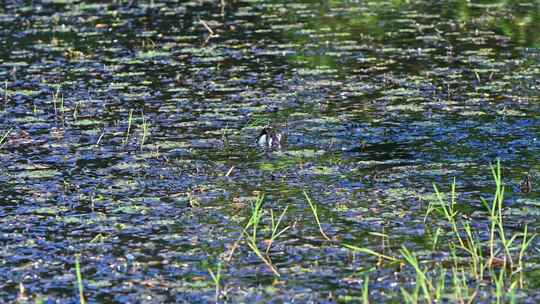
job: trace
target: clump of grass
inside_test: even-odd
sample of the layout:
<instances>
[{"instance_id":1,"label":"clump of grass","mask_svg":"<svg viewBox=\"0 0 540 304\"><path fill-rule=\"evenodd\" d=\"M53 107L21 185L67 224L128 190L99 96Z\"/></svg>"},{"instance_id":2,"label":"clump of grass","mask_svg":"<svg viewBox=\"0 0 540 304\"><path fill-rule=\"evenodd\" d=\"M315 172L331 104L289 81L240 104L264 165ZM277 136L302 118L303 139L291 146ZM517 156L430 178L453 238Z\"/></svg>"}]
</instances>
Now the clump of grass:
<instances>
[{"instance_id":1,"label":"clump of grass","mask_svg":"<svg viewBox=\"0 0 540 304\"><path fill-rule=\"evenodd\" d=\"M266 255L268 255L271 247L276 238L278 237L290 228L290 226L287 226L279 231L278 231L283 218L286 213L288 209L288 205L283 211L280 216L276 220L272 209L270 209L271 227L271 237L267 240Z\"/></svg>"},{"instance_id":2,"label":"clump of grass","mask_svg":"<svg viewBox=\"0 0 540 304\"><path fill-rule=\"evenodd\" d=\"M251 206L251 213L249 219L242 229L242 234L233 245L229 253L227 260L229 263L231 260L235 250L243 239L248 246L270 270L275 276L279 277L280 275L273 263L269 255L271 247L277 238L290 228L288 225L280 230L281 224L288 209L288 206L284 209L278 218L275 217L274 212L271 208L269 212L270 222L270 235L268 239L266 239L266 247L264 252L258 247L259 239L258 233L260 229L260 224L263 219L265 212L262 207L264 199L264 194L260 194Z\"/></svg>"},{"instance_id":3,"label":"clump of grass","mask_svg":"<svg viewBox=\"0 0 540 304\"><path fill-rule=\"evenodd\" d=\"M243 233L247 244L250 248L268 267L274 274L279 277L280 275L279 273L272 263L269 257L264 255L259 249L257 245L257 236L258 226L263 214L262 210L262 206L264 198L264 195L260 195L252 206L251 211L251 215L247 223L243 229ZM251 228L251 232L247 231Z\"/></svg>"},{"instance_id":4,"label":"clump of grass","mask_svg":"<svg viewBox=\"0 0 540 304\"><path fill-rule=\"evenodd\" d=\"M139 146L140 150L143 150L143 148L147 140L150 135L150 124L147 119L145 115L143 110L141 110L141 122L139 126L140 128L140 135ZM128 114L127 127L124 140L124 144L128 145L127 144L133 128L134 128L134 119L135 119L133 115L134 111L135 110L131 109Z\"/></svg>"},{"instance_id":5,"label":"clump of grass","mask_svg":"<svg viewBox=\"0 0 540 304\"><path fill-rule=\"evenodd\" d=\"M489 239L483 242L480 235L483 231L477 231L472 227L470 219L460 214L456 207L456 184L455 179L451 186L449 202L447 202L435 184L436 200L429 205L426 214L425 219L432 215L440 214L444 220L450 224L450 238L447 243L450 251L450 261L452 265L451 278L453 292L451 296L461 302L471 302L478 296L479 290L486 284L486 277L494 292L494 296L497 303L505 302L505 297L513 297L517 287L523 287L523 271L525 267L523 260L525 253L535 236L528 233L526 224L522 233L509 234L504 227L503 207L505 187L502 181L500 160L496 166L491 166L491 171L495 184L495 192L490 204L484 198L480 199L488 212ZM437 284L424 268L420 268L417 260L414 255L405 248L400 251L407 263L413 267L417 274L417 282L421 288L424 299L428 301L441 299L444 288L444 278ZM434 248L441 232L437 232L433 240L433 248ZM438 272L443 276L444 272L442 270ZM521 243L515 241L521 238ZM471 285L471 280L475 283Z\"/></svg>"},{"instance_id":6,"label":"clump of grass","mask_svg":"<svg viewBox=\"0 0 540 304\"><path fill-rule=\"evenodd\" d=\"M445 197L434 184L436 199L429 204L424 219L426 226L429 218L433 218L435 223L448 227L448 234L444 233L445 228L438 227L431 239L431 249L444 251L448 257L447 261L421 259L407 247L402 246L398 255L386 255L367 248L344 244L346 248L400 264L404 267L411 267L415 274L412 290L401 286L401 297L405 303L416 303L420 302L433 303L448 301L456 303L470 303L479 300L480 295L496 303L515 302L517 289L525 287L523 272L525 268L524 259L527 251L535 236L530 234L526 224L522 232L511 234L505 229L503 211L505 187L503 183L500 162L490 168L495 184L495 192L491 201L481 200L487 211L487 231L478 230L471 223L470 218L461 214L457 207L456 183L454 178L449 194ZM444 242L440 241L444 236Z\"/></svg>"},{"instance_id":7,"label":"clump of grass","mask_svg":"<svg viewBox=\"0 0 540 304\"><path fill-rule=\"evenodd\" d=\"M244 228L244 232L246 232L251 226L251 234L248 234L249 239L253 241L257 241L257 235L258 225L261 219L263 214L262 211L262 206L264 199L264 193L257 198L257 199L251 206L251 215L248 221L248 222Z\"/></svg>"}]
</instances>

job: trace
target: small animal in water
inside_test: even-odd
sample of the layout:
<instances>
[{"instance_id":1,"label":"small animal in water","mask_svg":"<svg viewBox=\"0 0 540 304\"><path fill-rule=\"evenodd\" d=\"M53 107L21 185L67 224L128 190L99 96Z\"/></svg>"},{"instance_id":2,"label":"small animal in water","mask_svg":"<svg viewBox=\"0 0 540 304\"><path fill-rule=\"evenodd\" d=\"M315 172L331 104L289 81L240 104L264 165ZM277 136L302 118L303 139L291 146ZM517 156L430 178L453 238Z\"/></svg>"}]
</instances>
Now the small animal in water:
<instances>
[{"instance_id":1,"label":"small animal in water","mask_svg":"<svg viewBox=\"0 0 540 304\"><path fill-rule=\"evenodd\" d=\"M281 148L282 134L280 133L272 127L270 126L265 126L258 137L257 142L259 146L267 150L275 150L273 149L280 150Z\"/></svg>"},{"instance_id":2,"label":"small animal in water","mask_svg":"<svg viewBox=\"0 0 540 304\"><path fill-rule=\"evenodd\" d=\"M528 193L532 191L532 179L530 173L526 173L522 179L520 185L520 189L522 193Z\"/></svg>"}]
</instances>

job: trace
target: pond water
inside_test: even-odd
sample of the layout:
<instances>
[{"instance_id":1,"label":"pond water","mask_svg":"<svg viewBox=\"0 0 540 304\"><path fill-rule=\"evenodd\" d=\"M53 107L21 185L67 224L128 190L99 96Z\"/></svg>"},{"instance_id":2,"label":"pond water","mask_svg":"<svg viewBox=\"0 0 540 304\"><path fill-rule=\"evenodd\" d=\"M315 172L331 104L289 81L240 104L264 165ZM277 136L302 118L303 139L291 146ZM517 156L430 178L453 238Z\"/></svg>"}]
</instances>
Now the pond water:
<instances>
[{"instance_id":1,"label":"pond water","mask_svg":"<svg viewBox=\"0 0 540 304\"><path fill-rule=\"evenodd\" d=\"M433 196L433 182L446 192L455 177L460 210L473 217L483 210L480 197L489 198L495 186L488 166L500 158L506 189L506 223L511 232L529 224L529 231L539 232L540 196L534 184L540 157L540 3L536 1L273 1L269 0L179 1L44 1L12 1L0 7L0 139L0 238L0 302L24 301L79 302L74 258L79 255L86 299L90 302L146 303L215 301L215 291L209 271L221 263L222 287L219 302L337 302L359 296L364 273L371 273L370 296L377 301L400 302L399 286L410 286L415 271L397 272L395 265L377 267L377 256L355 254L338 244L348 243L391 254L405 245L427 259L431 245L425 240L432 231L423 223L426 209ZM279 277L243 242L237 242L251 214L251 206L263 192L265 213L258 246L265 249L270 225L269 209L277 216L287 208L281 225L290 227L274 241L268 253ZM264 151L256 145L258 133L269 123L284 134L282 150ZM527 273L532 282L522 291L521 300L534 303L540 298L535 239ZM322 227L332 241L322 238L304 192L316 203ZM519 181L527 171L533 178L532 192L520 193ZM479 220L473 223L481 234L487 222Z\"/></svg>"}]
</instances>

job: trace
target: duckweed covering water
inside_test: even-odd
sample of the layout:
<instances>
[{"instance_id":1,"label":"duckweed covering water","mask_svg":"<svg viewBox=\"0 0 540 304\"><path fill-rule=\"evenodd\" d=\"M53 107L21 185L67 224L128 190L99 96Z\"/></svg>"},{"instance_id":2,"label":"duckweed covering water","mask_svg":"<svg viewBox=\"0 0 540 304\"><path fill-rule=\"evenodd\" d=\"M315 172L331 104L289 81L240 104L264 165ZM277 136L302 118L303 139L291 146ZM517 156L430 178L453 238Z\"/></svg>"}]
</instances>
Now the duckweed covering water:
<instances>
[{"instance_id":1,"label":"duckweed covering water","mask_svg":"<svg viewBox=\"0 0 540 304\"><path fill-rule=\"evenodd\" d=\"M538 302L538 240L532 236L540 230L538 191L534 178L539 169L540 5L537 1L359 1L228 1L114 1L110 3L53 0L7 2L0 9L0 183L0 302L117 302L121 303L204 302L353 302L368 298L373 302ZM285 133L282 151L265 152L256 146L256 136L268 123ZM491 203L496 186L489 167L500 158L505 202L494 210ZM532 192L521 193L519 184L526 171L533 176ZM448 202L454 177L456 199ZM254 203L265 194L259 210ZM439 185L439 197L434 192L432 183ZM311 209L303 192L314 202Z\"/></svg>"}]
</instances>

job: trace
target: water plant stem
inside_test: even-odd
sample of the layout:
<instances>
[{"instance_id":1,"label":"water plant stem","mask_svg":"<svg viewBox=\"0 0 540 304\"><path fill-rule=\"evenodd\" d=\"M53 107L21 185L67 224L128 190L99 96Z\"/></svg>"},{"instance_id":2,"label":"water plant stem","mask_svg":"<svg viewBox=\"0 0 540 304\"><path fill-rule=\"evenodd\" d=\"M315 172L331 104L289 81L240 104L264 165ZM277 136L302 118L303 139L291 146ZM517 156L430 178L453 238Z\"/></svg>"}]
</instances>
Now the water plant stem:
<instances>
[{"instance_id":1,"label":"water plant stem","mask_svg":"<svg viewBox=\"0 0 540 304\"><path fill-rule=\"evenodd\" d=\"M76 254L78 255L75 255L75 264L76 272L77 282L79 297L79 303L81 304L85 304L86 302L84 297L84 293L82 280L82 276L80 268L80 255Z\"/></svg>"},{"instance_id":2,"label":"water plant stem","mask_svg":"<svg viewBox=\"0 0 540 304\"><path fill-rule=\"evenodd\" d=\"M362 304L369 304L369 275L366 274L364 278L364 282L362 290Z\"/></svg>"},{"instance_id":3,"label":"water plant stem","mask_svg":"<svg viewBox=\"0 0 540 304\"><path fill-rule=\"evenodd\" d=\"M14 128L10 128L0 139L0 148L2 148L4 144L4 142L10 133L13 129Z\"/></svg>"},{"instance_id":4,"label":"water plant stem","mask_svg":"<svg viewBox=\"0 0 540 304\"><path fill-rule=\"evenodd\" d=\"M142 150L146 140L149 135L149 125L144 115L144 113L145 112L141 111L142 123L142 132L141 136L140 149Z\"/></svg>"},{"instance_id":5,"label":"water plant stem","mask_svg":"<svg viewBox=\"0 0 540 304\"><path fill-rule=\"evenodd\" d=\"M324 231L321 224L318 213L317 206L313 203L305 190L304 189L303 193L308 203L315 218L317 224L319 228L319 230L321 234L326 240L331 241L331 240Z\"/></svg>"},{"instance_id":6,"label":"water plant stem","mask_svg":"<svg viewBox=\"0 0 540 304\"><path fill-rule=\"evenodd\" d=\"M125 140L125 144L127 144L131 128L132 121L133 115L133 110L130 110L128 117L128 126L127 128Z\"/></svg>"},{"instance_id":7,"label":"water plant stem","mask_svg":"<svg viewBox=\"0 0 540 304\"><path fill-rule=\"evenodd\" d=\"M367 254L375 256L380 259L383 259L394 262L400 261L400 260L394 257L382 254L370 249L362 247L360 247L348 244L343 244L343 246L356 252L366 253Z\"/></svg>"},{"instance_id":8,"label":"water plant stem","mask_svg":"<svg viewBox=\"0 0 540 304\"><path fill-rule=\"evenodd\" d=\"M215 299L216 303L219 299L219 296L221 288L221 271L222 267L221 263L218 263L217 265L217 269L215 273L214 272L209 266L208 271L212 279L215 286Z\"/></svg>"},{"instance_id":9,"label":"water plant stem","mask_svg":"<svg viewBox=\"0 0 540 304\"><path fill-rule=\"evenodd\" d=\"M279 273L272 263L269 257L265 257L258 248L256 244L250 240L246 240L248 245L252 250L268 267L278 278L280 275ZM246 231L246 236L248 236L247 232Z\"/></svg>"},{"instance_id":10,"label":"water plant stem","mask_svg":"<svg viewBox=\"0 0 540 304\"><path fill-rule=\"evenodd\" d=\"M274 210L270 209L271 224L272 228L271 232L271 236L267 243L266 254L267 256L273 243L277 237L278 237L290 228L290 226L287 226L278 232L278 229L281 223L284 216L288 209L288 205L286 207L281 214L277 220L278 221L275 220L273 211Z\"/></svg>"}]
</instances>

